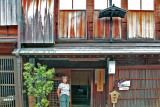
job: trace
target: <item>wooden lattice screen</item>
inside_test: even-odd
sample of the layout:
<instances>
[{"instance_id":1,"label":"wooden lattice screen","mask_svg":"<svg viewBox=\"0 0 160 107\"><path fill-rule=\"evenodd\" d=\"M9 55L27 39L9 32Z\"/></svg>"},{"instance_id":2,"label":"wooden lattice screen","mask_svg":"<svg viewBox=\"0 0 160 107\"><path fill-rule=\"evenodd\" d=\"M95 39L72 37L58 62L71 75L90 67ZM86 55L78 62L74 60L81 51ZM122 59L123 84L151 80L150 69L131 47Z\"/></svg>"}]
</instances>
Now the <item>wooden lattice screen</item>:
<instances>
[{"instance_id":1,"label":"wooden lattice screen","mask_svg":"<svg viewBox=\"0 0 160 107\"><path fill-rule=\"evenodd\" d=\"M120 94L118 102L116 105L116 107L159 107L160 105L160 66L128 66L124 67L125 66L121 67L117 67L115 81L115 87L118 91ZM123 91L118 90L117 83L121 80L129 80L131 81L131 85L129 90Z\"/></svg>"},{"instance_id":2,"label":"wooden lattice screen","mask_svg":"<svg viewBox=\"0 0 160 107\"><path fill-rule=\"evenodd\" d=\"M50 107L59 107L59 103L57 93L57 89L60 82L61 84L61 79L54 79L53 82L54 82L53 87L53 91L51 93L51 97L50 101L51 99L50 103Z\"/></svg>"},{"instance_id":3,"label":"wooden lattice screen","mask_svg":"<svg viewBox=\"0 0 160 107\"><path fill-rule=\"evenodd\" d=\"M14 74L14 63L15 57L9 56L0 56L0 107L15 107L15 89Z\"/></svg>"}]
</instances>

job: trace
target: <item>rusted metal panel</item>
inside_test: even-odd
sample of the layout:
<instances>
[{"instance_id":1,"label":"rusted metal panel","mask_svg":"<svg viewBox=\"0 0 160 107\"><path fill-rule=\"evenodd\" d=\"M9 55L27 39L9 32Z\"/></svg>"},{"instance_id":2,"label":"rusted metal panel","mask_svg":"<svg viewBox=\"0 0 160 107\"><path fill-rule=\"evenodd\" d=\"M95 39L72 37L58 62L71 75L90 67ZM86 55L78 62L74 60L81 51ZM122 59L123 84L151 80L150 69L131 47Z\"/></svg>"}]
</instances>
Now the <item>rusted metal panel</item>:
<instances>
[{"instance_id":1,"label":"rusted metal panel","mask_svg":"<svg viewBox=\"0 0 160 107\"><path fill-rule=\"evenodd\" d=\"M110 18L104 18L100 19L98 18L99 14L99 11L94 11L94 21L93 25L94 23L93 30L94 28L93 32L94 38L109 38L110 36ZM112 18L112 37L115 38L121 38L121 18Z\"/></svg>"},{"instance_id":2,"label":"rusted metal panel","mask_svg":"<svg viewBox=\"0 0 160 107\"><path fill-rule=\"evenodd\" d=\"M59 38L62 38L60 39L65 38L85 38L86 34L86 12L84 11L60 11L59 16L59 24L58 28Z\"/></svg>"},{"instance_id":3,"label":"rusted metal panel","mask_svg":"<svg viewBox=\"0 0 160 107\"><path fill-rule=\"evenodd\" d=\"M0 3L0 26L3 26L6 25L4 26L9 25L17 25L17 0L1 0Z\"/></svg>"},{"instance_id":4,"label":"rusted metal panel","mask_svg":"<svg viewBox=\"0 0 160 107\"><path fill-rule=\"evenodd\" d=\"M24 43L54 43L54 35L53 30L54 30L53 26L54 16L54 0L32 0L26 1L28 0L24 0L22 1L23 9L23 15L24 23L23 21L24 27L22 41Z\"/></svg>"},{"instance_id":5,"label":"rusted metal panel","mask_svg":"<svg viewBox=\"0 0 160 107\"><path fill-rule=\"evenodd\" d=\"M128 22L127 24L128 28L128 37L131 38L154 38L155 32L154 34L155 30L155 23L154 12L128 12L128 18L127 16Z\"/></svg>"}]
</instances>

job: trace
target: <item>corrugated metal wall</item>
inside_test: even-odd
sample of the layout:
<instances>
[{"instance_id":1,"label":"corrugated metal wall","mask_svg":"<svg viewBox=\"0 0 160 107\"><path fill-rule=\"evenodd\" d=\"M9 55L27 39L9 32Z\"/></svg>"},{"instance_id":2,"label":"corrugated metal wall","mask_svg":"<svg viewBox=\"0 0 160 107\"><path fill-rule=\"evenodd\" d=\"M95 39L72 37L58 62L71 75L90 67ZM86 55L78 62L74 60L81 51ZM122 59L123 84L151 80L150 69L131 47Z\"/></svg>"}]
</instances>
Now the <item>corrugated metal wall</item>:
<instances>
[{"instance_id":1,"label":"corrugated metal wall","mask_svg":"<svg viewBox=\"0 0 160 107\"><path fill-rule=\"evenodd\" d=\"M23 10L23 36L21 37L22 39L22 43L54 43L54 10L54 0L22 0Z\"/></svg>"},{"instance_id":2,"label":"corrugated metal wall","mask_svg":"<svg viewBox=\"0 0 160 107\"><path fill-rule=\"evenodd\" d=\"M160 95L160 66L120 66L122 67L118 66L116 72L116 77L115 86L117 90L119 90L118 89L117 85L118 81L123 80L129 80L131 81L131 85L129 88L131 89L124 91L118 91L120 94L118 101L118 102L116 105L116 107L159 107L160 105L160 99L159 101Z\"/></svg>"},{"instance_id":3,"label":"corrugated metal wall","mask_svg":"<svg viewBox=\"0 0 160 107\"><path fill-rule=\"evenodd\" d=\"M0 26L13 25L17 25L17 18L18 20L17 15L17 0L0 0Z\"/></svg>"},{"instance_id":4,"label":"corrugated metal wall","mask_svg":"<svg viewBox=\"0 0 160 107\"><path fill-rule=\"evenodd\" d=\"M0 107L16 107L15 104L15 87L14 72L14 57L10 56L0 56Z\"/></svg>"}]
</instances>

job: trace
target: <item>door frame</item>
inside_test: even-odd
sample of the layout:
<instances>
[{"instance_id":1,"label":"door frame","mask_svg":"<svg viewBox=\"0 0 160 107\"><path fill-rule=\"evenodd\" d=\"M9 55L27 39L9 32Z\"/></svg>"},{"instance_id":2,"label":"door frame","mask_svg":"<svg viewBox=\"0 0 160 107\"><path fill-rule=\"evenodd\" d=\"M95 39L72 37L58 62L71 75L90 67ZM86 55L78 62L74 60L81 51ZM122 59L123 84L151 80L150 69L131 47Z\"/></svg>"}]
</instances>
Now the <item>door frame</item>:
<instances>
[{"instance_id":1,"label":"door frame","mask_svg":"<svg viewBox=\"0 0 160 107\"><path fill-rule=\"evenodd\" d=\"M93 81L94 83L93 78L95 69L88 68L80 69L72 68L74 69L70 69L70 88L71 86L71 73L72 71L81 70L86 70L91 72L91 76L90 74L91 78L91 90L90 103L90 107L93 107ZM73 95L70 95L70 107L72 107L72 102L71 99L72 101L71 96ZM71 92L71 87L70 89L70 94Z\"/></svg>"}]
</instances>

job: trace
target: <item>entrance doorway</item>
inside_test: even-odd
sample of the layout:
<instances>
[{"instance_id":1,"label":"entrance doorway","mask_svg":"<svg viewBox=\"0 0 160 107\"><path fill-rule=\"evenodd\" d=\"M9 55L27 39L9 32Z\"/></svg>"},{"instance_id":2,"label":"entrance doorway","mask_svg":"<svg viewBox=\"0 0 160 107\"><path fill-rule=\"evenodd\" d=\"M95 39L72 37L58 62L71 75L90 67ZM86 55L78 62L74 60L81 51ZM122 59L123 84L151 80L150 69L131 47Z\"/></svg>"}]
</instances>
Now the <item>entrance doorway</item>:
<instances>
[{"instance_id":1,"label":"entrance doorway","mask_svg":"<svg viewBox=\"0 0 160 107\"><path fill-rule=\"evenodd\" d=\"M71 70L71 95L72 107L90 107L91 97L91 72L92 74L91 70Z\"/></svg>"}]
</instances>

